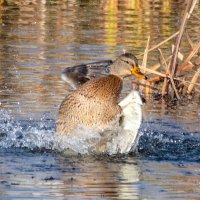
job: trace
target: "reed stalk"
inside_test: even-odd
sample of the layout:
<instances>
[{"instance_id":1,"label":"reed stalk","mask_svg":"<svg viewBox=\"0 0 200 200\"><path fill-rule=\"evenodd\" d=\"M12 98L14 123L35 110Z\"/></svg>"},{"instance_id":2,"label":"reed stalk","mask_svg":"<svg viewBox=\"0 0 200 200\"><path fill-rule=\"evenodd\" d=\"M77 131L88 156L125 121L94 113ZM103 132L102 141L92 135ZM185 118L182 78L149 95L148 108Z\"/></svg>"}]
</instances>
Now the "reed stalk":
<instances>
[{"instance_id":1,"label":"reed stalk","mask_svg":"<svg viewBox=\"0 0 200 200\"><path fill-rule=\"evenodd\" d=\"M194 89L194 86L197 81L200 74L200 66L194 75L188 87L187 93L190 94L191 94L193 89Z\"/></svg>"}]
</instances>

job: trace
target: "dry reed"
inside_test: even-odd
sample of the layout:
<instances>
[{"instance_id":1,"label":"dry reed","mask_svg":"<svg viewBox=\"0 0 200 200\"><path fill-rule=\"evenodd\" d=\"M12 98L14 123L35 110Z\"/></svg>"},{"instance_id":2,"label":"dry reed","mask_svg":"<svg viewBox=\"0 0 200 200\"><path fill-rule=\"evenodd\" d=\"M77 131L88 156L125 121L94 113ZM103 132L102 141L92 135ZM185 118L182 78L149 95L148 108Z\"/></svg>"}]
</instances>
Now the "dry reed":
<instances>
[{"instance_id":1,"label":"dry reed","mask_svg":"<svg viewBox=\"0 0 200 200\"><path fill-rule=\"evenodd\" d=\"M193 59L197 55L200 48L200 42L195 43L190 39L189 35L186 31L186 27L187 23L191 16L195 16L197 18L198 16L192 13L198 0L188 0L181 23L179 30L171 36L164 40L158 44L150 48L150 37L148 37L147 44L144 53L137 56L143 56L143 61L140 67L143 72L149 76L151 76L146 82L142 81L134 83L139 85L143 87L142 91L148 98L150 94L154 94L155 92L159 93L162 98L166 96L180 100L185 94L190 95L200 91L198 87L200 86L198 82L198 78L200 77L200 60L198 57L195 62ZM160 52L161 62L151 67L147 67L148 52L154 51L152 50L157 50ZM187 37L188 42L192 49L188 56L185 59L182 55L180 51L181 42L184 34L186 34L186 39ZM162 51L159 47L163 46L167 42L176 37L176 41L171 55L166 58L165 57ZM191 73L194 73L191 80L189 82L189 78L188 73L191 77ZM183 57L183 61L180 61L179 57ZM194 72L194 68L198 69ZM186 93L182 91L187 91ZM157 85L157 87L154 86Z\"/></svg>"}]
</instances>

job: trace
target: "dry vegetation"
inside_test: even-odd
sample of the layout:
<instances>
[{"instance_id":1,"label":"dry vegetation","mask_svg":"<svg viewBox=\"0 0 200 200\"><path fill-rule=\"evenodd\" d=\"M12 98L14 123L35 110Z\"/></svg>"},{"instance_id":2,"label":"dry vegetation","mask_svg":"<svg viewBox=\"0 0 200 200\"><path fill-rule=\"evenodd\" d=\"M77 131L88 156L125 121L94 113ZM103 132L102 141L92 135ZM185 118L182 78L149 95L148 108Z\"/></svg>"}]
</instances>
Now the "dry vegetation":
<instances>
[{"instance_id":1,"label":"dry vegetation","mask_svg":"<svg viewBox=\"0 0 200 200\"><path fill-rule=\"evenodd\" d=\"M148 39L146 47L144 52L141 56L143 55L143 60L141 68L150 77L147 81L141 80L133 83L133 87L137 87L146 97L150 97L152 94L158 96L169 99L175 99L179 100L189 96L200 96L200 85L199 81L200 73L200 58L199 54L200 42L193 43L187 33L186 28L187 23L190 18L195 17L200 19L200 16L192 13L199 0L188 0L186 6L179 30L174 34L170 37L158 44L150 48L150 36ZM160 52L160 63L157 64L151 67L147 67L148 52L155 50ZM168 41L176 37L176 41L173 46L173 50L171 55L166 58L160 48ZM181 40L183 39L183 35L188 39L188 43L191 47L191 52L184 57L180 51Z\"/></svg>"}]
</instances>

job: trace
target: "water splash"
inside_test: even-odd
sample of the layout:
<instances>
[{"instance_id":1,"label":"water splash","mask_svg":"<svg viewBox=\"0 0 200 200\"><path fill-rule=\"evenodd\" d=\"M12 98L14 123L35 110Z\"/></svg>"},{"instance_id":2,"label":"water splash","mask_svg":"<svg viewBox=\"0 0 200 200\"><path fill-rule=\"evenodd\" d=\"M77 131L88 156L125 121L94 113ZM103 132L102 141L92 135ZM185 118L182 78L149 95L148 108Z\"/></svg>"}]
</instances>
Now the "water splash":
<instances>
[{"instance_id":1,"label":"water splash","mask_svg":"<svg viewBox=\"0 0 200 200\"><path fill-rule=\"evenodd\" d=\"M72 152L85 154L90 153L92 149L95 149L100 140L100 136L95 134L95 138L92 131L80 130L80 135L72 136L68 137L55 135L55 120L46 116L37 121L35 120L17 120L13 118L11 113L1 110L0 113L1 118L0 121L0 148L8 148L12 149L16 148L27 149L33 151L46 151L67 152L72 153ZM187 132L175 123L169 122L162 122L154 120L156 121L143 123L143 124L140 130L140 136L136 152L138 156L152 159L173 160L177 160L200 161L200 134L195 132ZM83 135L81 131L85 131Z\"/></svg>"},{"instance_id":2,"label":"water splash","mask_svg":"<svg viewBox=\"0 0 200 200\"><path fill-rule=\"evenodd\" d=\"M93 136L92 132L83 130L80 130L80 135L72 136L68 137L55 134L55 120L44 117L37 121L35 120L16 120L12 118L10 113L5 111L0 111L1 116L0 125L0 148L28 148L26 149L41 151L41 150L50 151L58 151L60 152L69 149L75 152L80 153L88 153L91 149L95 148L95 142L99 141L98 135ZM87 145L89 140L93 141L90 146ZM81 131L85 131L83 135Z\"/></svg>"},{"instance_id":3,"label":"water splash","mask_svg":"<svg viewBox=\"0 0 200 200\"><path fill-rule=\"evenodd\" d=\"M52 120L47 120L49 119L39 121L27 120L22 120L18 121L13 118L9 112L0 110L0 113L2 117L1 116L0 125L0 148L27 148L32 150L36 148L40 149L42 148L51 149L53 146L52 142L54 137L54 133L53 132L54 126L52 122Z\"/></svg>"}]
</instances>

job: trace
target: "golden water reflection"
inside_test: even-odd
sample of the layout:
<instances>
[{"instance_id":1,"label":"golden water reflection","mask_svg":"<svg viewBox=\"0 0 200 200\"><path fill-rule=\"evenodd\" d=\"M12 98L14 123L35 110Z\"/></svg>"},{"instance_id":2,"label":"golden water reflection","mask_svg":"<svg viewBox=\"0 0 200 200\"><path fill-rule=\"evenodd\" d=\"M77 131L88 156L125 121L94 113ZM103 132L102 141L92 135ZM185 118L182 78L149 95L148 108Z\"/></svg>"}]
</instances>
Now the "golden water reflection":
<instances>
[{"instance_id":1,"label":"golden water reflection","mask_svg":"<svg viewBox=\"0 0 200 200\"><path fill-rule=\"evenodd\" d=\"M181 15L184 5L184 0L177 1L171 0L110 0L106 1L100 0L87 1L71 0L44 0L40 1L34 0L25 1L21 0L0 0L0 7L0 90L1 108L11 109L17 115L21 115L42 113L48 111L56 113L59 105L62 100L67 93L69 88L60 80L60 73L65 67L80 63L103 59L113 59L125 49L136 54L143 52L146 44L147 36L151 36L151 45L156 44L165 38L173 34L178 29L179 16ZM150 54L149 63L150 64L160 61L157 53ZM171 43L167 43L165 51L170 51ZM198 32L194 31L193 37L197 39Z\"/></svg>"}]
</instances>

